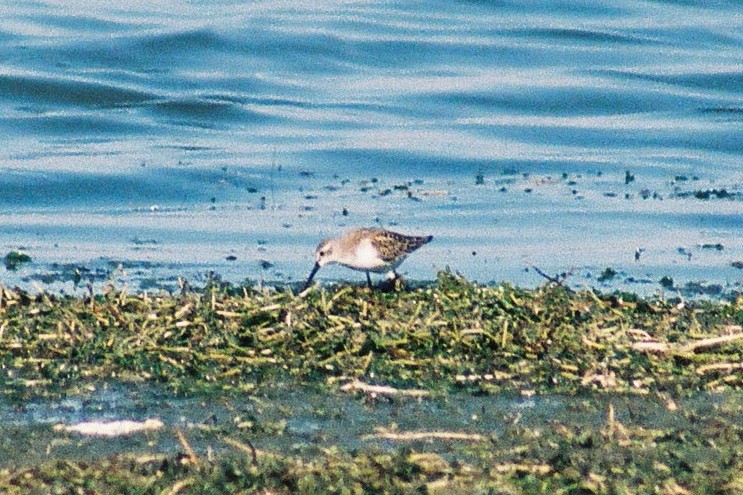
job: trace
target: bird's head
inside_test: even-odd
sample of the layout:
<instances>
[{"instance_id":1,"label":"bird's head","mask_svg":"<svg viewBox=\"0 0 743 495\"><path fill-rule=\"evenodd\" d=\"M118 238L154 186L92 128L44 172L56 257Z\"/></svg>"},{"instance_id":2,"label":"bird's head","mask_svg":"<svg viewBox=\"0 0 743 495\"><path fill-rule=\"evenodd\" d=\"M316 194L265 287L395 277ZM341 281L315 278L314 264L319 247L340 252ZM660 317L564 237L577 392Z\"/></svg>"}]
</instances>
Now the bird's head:
<instances>
[{"instance_id":1,"label":"bird's head","mask_svg":"<svg viewBox=\"0 0 743 495\"><path fill-rule=\"evenodd\" d=\"M335 239L326 239L321 242L316 249L315 257L317 265L322 266L332 263L336 261L335 255L337 251Z\"/></svg>"},{"instance_id":2,"label":"bird's head","mask_svg":"<svg viewBox=\"0 0 743 495\"><path fill-rule=\"evenodd\" d=\"M314 266L304 286L305 289L310 286L315 275L320 268L325 265L336 262L335 254L337 253L336 240L332 239L328 239L321 242L316 249L315 257L316 261Z\"/></svg>"}]
</instances>

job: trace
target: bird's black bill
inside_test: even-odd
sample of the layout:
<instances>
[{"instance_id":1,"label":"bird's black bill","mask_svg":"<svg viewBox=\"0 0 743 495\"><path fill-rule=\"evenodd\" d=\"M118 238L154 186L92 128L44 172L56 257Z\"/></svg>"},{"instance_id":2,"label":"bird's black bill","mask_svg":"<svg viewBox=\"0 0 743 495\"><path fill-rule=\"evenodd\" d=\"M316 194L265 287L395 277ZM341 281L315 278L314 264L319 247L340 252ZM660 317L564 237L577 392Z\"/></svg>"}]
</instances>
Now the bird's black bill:
<instances>
[{"instance_id":1,"label":"bird's black bill","mask_svg":"<svg viewBox=\"0 0 743 495\"><path fill-rule=\"evenodd\" d=\"M304 286L303 290L305 290L310 286L315 275L320 268L320 264L316 262Z\"/></svg>"}]
</instances>

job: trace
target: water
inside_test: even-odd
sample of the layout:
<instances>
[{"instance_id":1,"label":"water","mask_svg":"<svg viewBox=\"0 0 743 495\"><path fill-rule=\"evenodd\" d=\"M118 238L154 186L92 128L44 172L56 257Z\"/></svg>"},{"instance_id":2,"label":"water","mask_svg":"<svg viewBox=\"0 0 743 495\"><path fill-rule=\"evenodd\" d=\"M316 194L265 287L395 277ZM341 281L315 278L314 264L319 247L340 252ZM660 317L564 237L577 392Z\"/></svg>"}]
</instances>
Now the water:
<instances>
[{"instance_id":1,"label":"water","mask_svg":"<svg viewBox=\"0 0 743 495\"><path fill-rule=\"evenodd\" d=\"M601 429L606 425L609 405L614 405L617 421L627 428L649 429L653 431L681 429L690 432L697 425L734 423L743 406L743 395L739 393L700 393L678 400L678 409L669 409L658 397L591 394L576 397L558 395L524 398L511 395L481 396L454 394L444 398L418 400L401 398L372 400L345 394L323 392L277 383L267 392L254 395L232 396L195 395L183 398L150 384L108 384L80 396L61 400L32 400L19 405L0 402L0 469L24 467L55 459L72 460L97 460L115 455L171 453L182 450L175 432L183 431L197 455L235 453L234 448L224 442L224 437L249 439L259 449L313 458L318 449L338 448L343 451L360 452L375 448L393 451L404 445L428 452L436 452L461 462L473 454L453 447L451 443L431 440L402 443L373 436L378 428L403 432L451 431L499 438L516 426L540 432L552 430L558 423L582 432L589 428ZM105 423L121 420L144 421L148 419L159 419L164 427L156 432L134 434L112 439L59 432L54 426L73 426L88 422Z\"/></svg>"},{"instance_id":2,"label":"water","mask_svg":"<svg viewBox=\"0 0 743 495\"><path fill-rule=\"evenodd\" d=\"M413 2L112 2L51 2L23 0L4 6L0 24L0 253L22 249L34 262L1 274L5 284L74 292L89 278L98 287L110 278L138 289L173 288L179 275L197 282L210 270L235 283L245 279L290 282L306 277L317 241L352 226L380 225L415 234L434 234L435 241L407 260L400 270L410 278L427 280L447 266L481 282L507 280L526 286L543 282L530 263L549 273L571 272L570 284L655 292L663 275L673 278L676 288L699 279L726 292L740 290L742 271L730 265L743 257L743 4L731 2L459 1ZM318 278L363 281L363 275L327 267ZM597 280L607 266L618 272L612 280Z\"/></svg>"}]
</instances>

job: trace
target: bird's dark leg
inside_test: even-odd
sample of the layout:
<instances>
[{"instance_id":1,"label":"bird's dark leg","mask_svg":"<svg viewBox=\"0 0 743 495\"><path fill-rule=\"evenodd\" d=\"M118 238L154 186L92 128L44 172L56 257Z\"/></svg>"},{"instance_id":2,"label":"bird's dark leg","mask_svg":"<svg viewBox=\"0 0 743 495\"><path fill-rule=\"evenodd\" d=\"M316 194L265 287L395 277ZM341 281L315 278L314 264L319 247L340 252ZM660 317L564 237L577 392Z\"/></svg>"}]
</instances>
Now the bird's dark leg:
<instances>
[{"instance_id":1,"label":"bird's dark leg","mask_svg":"<svg viewBox=\"0 0 743 495\"><path fill-rule=\"evenodd\" d=\"M371 289L369 290L373 290L373 287L372 282L370 276L370 274L367 270L366 274L368 285L368 287Z\"/></svg>"}]
</instances>

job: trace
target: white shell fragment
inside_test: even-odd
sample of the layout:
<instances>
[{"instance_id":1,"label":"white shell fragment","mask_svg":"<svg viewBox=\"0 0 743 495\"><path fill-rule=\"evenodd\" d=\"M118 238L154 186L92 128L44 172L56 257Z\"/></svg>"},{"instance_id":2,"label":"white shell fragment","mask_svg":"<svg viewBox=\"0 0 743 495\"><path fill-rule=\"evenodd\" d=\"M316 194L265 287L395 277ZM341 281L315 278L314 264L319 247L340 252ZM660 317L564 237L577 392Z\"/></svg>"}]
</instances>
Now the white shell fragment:
<instances>
[{"instance_id":1,"label":"white shell fragment","mask_svg":"<svg viewBox=\"0 0 743 495\"><path fill-rule=\"evenodd\" d=\"M54 431L70 433L76 433L87 436L110 437L124 436L147 431L155 431L161 429L164 425L162 421L158 419L148 419L142 422L128 420L110 421L96 421L84 422L73 425L67 425L59 424L54 426Z\"/></svg>"}]
</instances>

